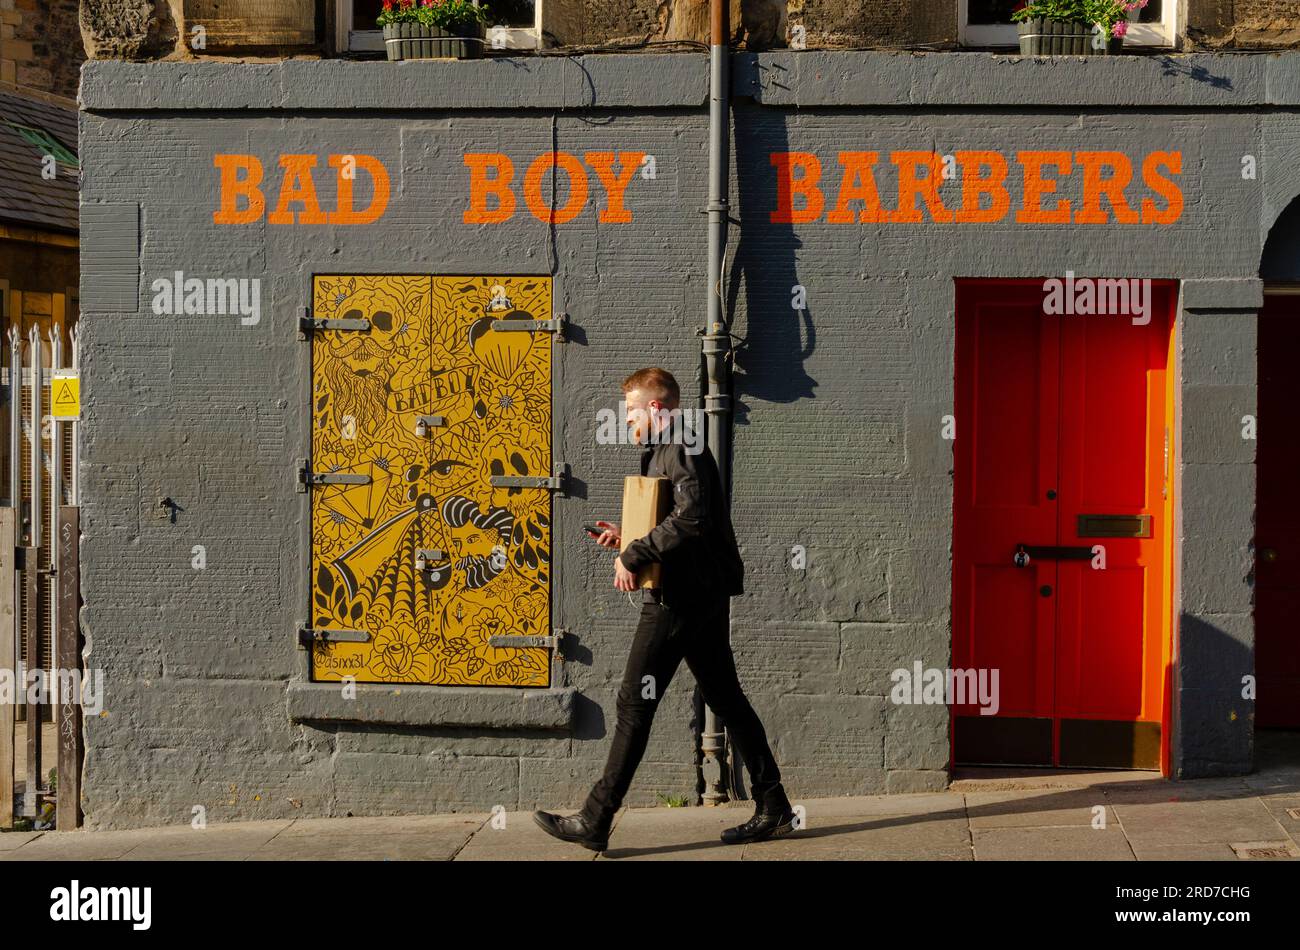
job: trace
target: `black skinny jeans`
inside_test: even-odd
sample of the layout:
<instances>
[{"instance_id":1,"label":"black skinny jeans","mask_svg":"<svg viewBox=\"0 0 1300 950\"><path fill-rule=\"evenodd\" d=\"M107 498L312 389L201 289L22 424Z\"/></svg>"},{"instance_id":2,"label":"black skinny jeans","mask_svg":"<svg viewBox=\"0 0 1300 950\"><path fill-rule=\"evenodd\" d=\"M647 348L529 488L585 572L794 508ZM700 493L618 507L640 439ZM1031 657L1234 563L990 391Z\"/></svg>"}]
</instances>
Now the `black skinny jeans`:
<instances>
[{"instance_id":1,"label":"black skinny jeans","mask_svg":"<svg viewBox=\"0 0 1300 950\"><path fill-rule=\"evenodd\" d=\"M697 681L706 703L724 720L749 772L753 801L776 808L787 804L778 766L769 747L762 724L740 687L729 642L727 599L722 598L693 610L677 610L659 603L643 603L617 702L617 727L603 775L594 786L581 812L591 823L612 817L622 804L647 745L655 712L683 657ZM645 678L654 677L648 689Z\"/></svg>"}]
</instances>

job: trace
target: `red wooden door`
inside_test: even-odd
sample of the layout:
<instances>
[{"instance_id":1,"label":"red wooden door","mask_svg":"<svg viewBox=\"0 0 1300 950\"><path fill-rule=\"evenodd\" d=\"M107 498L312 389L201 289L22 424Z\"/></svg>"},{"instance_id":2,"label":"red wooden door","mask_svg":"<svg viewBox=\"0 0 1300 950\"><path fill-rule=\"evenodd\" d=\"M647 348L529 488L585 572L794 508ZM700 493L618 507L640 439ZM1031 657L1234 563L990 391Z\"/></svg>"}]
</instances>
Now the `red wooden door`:
<instances>
[{"instance_id":1,"label":"red wooden door","mask_svg":"<svg viewBox=\"0 0 1300 950\"><path fill-rule=\"evenodd\" d=\"M1026 287L963 282L958 285L956 436L955 443L953 666L957 669L998 669L999 702L996 715L984 716L975 704L954 705L958 751L981 761L1050 764L1052 760L1055 603L1040 591L1056 587L1058 564L1052 560L1036 560L1023 570L1012 563L1017 544L1028 539L1054 539L1056 534L1056 503L1048 497L1058 480L1060 317L1044 316L1041 297Z\"/></svg>"},{"instance_id":2,"label":"red wooden door","mask_svg":"<svg viewBox=\"0 0 1300 950\"><path fill-rule=\"evenodd\" d=\"M1256 726L1300 729L1300 558L1300 511L1292 495L1300 473L1300 442L1295 438L1290 422L1295 410L1294 369L1300 359L1300 295L1267 295L1258 325L1258 415L1261 425L1257 447L1256 568L1255 607L1257 700Z\"/></svg>"},{"instance_id":3,"label":"red wooden door","mask_svg":"<svg viewBox=\"0 0 1300 950\"><path fill-rule=\"evenodd\" d=\"M1169 619L1168 562L1171 454L1167 433L1169 336L1175 295L1171 284L1153 284L1150 323L1136 325L1128 315L1051 315L1044 313L1043 281L963 281L958 284L954 538L953 666L958 669L997 668L1000 693L996 715L984 715L974 704L954 705L954 758L960 762L1160 769ZM1016 550L1023 549L1029 563L1017 567Z\"/></svg>"}]
</instances>

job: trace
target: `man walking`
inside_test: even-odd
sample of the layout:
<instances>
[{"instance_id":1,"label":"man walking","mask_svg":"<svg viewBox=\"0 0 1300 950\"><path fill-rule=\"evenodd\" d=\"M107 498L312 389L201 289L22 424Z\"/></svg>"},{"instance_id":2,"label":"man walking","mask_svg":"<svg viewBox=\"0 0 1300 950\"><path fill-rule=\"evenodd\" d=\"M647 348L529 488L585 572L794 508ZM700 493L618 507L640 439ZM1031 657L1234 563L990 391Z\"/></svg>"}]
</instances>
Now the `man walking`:
<instances>
[{"instance_id":1,"label":"man walking","mask_svg":"<svg viewBox=\"0 0 1300 950\"><path fill-rule=\"evenodd\" d=\"M661 587L643 590L643 605L617 701L617 726L605 769L579 814L566 816L536 811L533 819L552 836L598 851L606 850L613 817L621 806L646 747L656 709L682 659L686 661L708 705L724 720L749 770L756 814L742 825L722 832L723 843L740 844L790 833L795 819L762 725L739 684L729 641L729 597L743 592L743 569L715 461L706 446L693 455L684 443L664 436L681 396L677 382L666 369L648 368L635 372L623 382L629 425L636 427L636 440L645 446L641 461L641 475L672 479L674 508L646 537L632 542L615 561L615 587L621 591L635 591L637 570L655 561L661 564ZM616 549L622 544L619 525L598 521L600 545Z\"/></svg>"}]
</instances>

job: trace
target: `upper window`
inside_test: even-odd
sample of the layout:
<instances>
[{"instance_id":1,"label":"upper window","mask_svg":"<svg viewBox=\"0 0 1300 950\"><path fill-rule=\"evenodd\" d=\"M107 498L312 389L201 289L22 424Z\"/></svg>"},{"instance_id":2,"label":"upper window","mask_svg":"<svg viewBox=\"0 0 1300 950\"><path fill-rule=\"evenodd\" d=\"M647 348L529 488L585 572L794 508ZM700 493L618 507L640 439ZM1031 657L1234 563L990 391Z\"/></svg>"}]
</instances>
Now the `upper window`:
<instances>
[{"instance_id":1,"label":"upper window","mask_svg":"<svg viewBox=\"0 0 1300 950\"><path fill-rule=\"evenodd\" d=\"M486 28L485 41L488 49L540 49L542 0L483 0L491 12L491 21ZM383 0L337 0L337 49L342 52L384 52L384 41L381 29L375 25L383 6Z\"/></svg>"},{"instance_id":2,"label":"upper window","mask_svg":"<svg viewBox=\"0 0 1300 950\"><path fill-rule=\"evenodd\" d=\"M969 46L1014 46L1018 44L1016 24L1011 20L1012 11L1025 4L1021 0L959 0L959 34L962 44ZM1175 45L1177 0L1149 0L1148 6L1133 11L1128 17L1129 25L1124 44L1162 47Z\"/></svg>"}]
</instances>

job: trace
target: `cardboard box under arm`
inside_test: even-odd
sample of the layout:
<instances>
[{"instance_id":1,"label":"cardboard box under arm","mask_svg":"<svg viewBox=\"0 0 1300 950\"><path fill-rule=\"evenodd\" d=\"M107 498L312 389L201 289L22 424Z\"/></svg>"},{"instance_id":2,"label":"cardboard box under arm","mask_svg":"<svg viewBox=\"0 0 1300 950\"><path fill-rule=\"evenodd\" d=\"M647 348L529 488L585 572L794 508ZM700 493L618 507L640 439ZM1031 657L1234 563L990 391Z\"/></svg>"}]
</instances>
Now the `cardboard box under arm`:
<instances>
[{"instance_id":1,"label":"cardboard box under arm","mask_svg":"<svg viewBox=\"0 0 1300 950\"><path fill-rule=\"evenodd\" d=\"M638 476L629 476L625 478L622 512L620 554L633 541L645 537L665 518L672 508L672 483L670 479ZM653 588L661 586L661 564L656 562L644 566L637 574L638 588Z\"/></svg>"}]
</instances>

